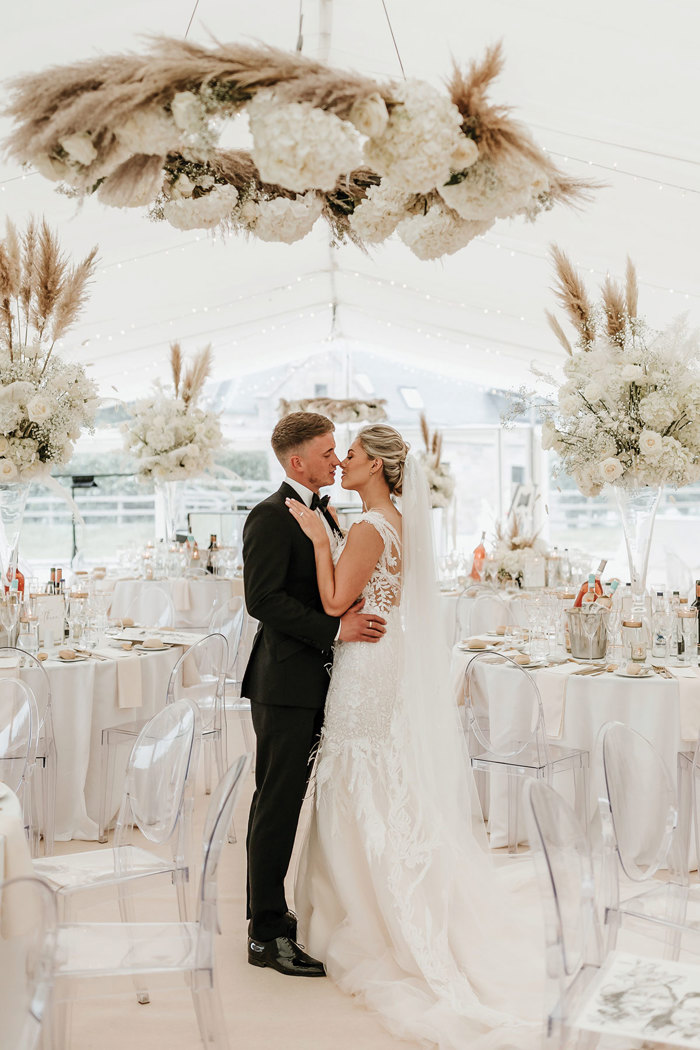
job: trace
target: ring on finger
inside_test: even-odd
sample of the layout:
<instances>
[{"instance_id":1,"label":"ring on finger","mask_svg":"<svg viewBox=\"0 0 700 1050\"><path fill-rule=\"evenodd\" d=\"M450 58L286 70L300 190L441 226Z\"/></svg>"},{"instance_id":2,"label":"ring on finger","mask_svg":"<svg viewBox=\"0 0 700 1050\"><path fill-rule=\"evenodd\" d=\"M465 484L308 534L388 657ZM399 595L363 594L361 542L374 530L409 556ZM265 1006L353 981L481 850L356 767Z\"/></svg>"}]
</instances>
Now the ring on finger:
<instances>
[{"instance_id":1,"label":"ring on finger","mask_svg":"<svg viewBox=\"0 0 700 1050\"><path fill-rule=\"evenodd\" d=\"M369 628L372 629L373 629L373 623L370 619L369 624Z\"/></svg>"}]
</instances>

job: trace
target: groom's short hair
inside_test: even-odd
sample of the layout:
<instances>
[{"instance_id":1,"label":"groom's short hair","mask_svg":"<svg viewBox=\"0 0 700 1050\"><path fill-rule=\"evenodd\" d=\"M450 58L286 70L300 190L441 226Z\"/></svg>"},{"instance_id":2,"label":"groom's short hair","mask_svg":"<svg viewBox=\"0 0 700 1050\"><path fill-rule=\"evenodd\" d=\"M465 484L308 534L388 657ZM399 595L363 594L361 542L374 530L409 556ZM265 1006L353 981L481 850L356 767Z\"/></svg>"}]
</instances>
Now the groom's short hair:
<instances>
[{"instance_id":1,"label":"groom's short hair","mask_svg":"<svg viewBox=\"0 0 700 1050\"><path fill-rule=\"evenodd\" d=\"M285 468L291 455L300 454L305 444L310 440L318 436L335 431L335 427L331 419L321 414L309 412L294 412L281 419L274 428L271 438L271 444L276 457Z\"/></svg>"}]
</instances>

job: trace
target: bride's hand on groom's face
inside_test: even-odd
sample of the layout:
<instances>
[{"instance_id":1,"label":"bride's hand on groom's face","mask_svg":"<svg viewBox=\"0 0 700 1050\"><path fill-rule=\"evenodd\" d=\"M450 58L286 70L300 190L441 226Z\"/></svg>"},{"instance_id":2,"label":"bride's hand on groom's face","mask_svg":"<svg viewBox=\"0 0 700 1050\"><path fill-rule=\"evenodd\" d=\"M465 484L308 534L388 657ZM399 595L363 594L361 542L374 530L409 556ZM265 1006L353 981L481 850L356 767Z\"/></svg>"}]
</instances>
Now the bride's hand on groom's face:
<instances>
[{"instance_id":1,"label":"bride's hand on groom's face","mask_svg":"<svg viewBox=\"0 0 700 1050\"><path fill-rule=\"evenodd\" d=\"M386 631L386 620L375 613L366 614L361 611L364 605L364 598L350 608L340 619L341 628L338 640L346 642L378 642Z\"/></svg>"},{"instance_id":2,"label":"bride's hand on groom's face","mask_svg":"<svg viewBox=\"0 0 700 1050\"><path fill-rule=\"evenodd\" d=\"M323 523L320 518L315 512L310 510L304 503L293 499L286 499L285 502L290 512L298 523L305 535L315 543L318 542L327 541L328 537Z\"/></svg>"}]
</instances>

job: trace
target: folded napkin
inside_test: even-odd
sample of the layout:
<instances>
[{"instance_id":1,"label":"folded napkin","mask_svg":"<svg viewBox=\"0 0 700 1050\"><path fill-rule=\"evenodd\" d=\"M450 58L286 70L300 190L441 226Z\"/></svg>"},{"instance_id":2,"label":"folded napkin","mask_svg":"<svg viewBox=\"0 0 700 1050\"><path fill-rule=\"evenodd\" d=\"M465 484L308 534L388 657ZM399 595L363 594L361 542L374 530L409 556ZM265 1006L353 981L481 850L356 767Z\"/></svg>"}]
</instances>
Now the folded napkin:
<instances>
[{"instance_id":1,"label":"folded napkin","mask_svg":"<svg viewBox=\"0 0 700 1050\"><path fill-rule=\"evenodd\" d=\"M580 665L568 662L548 668L533 669L533 673L542 701L547 737L560 738L563 732L566 692L568 680L572 674L581 669Z\"/></svg>"},{"instance_id":2,"label":"folded napkin","mask_svg":"<svg viewBox=\"0 0 700 1050\"><path fill-rule=\"evenodd\" d=\"M11 656L13 657L4 657L0 658L0 677L19 677L19 662L17 657Z\"/></svg>"},{"instance_id":3,"label":"folded napkin","mask_svg":"<svg viewBox=\"0 0 700 1050\"><path fill-rule=\"evenodd\" d=\"M682 740L695 742L700 734L700 678L695 667L674 667L669 669L678 682L680 715L681 736Z\"/></svg>"},{"instance_id":4,"label":"folded napkin","mask_svg":"<svg viewBox=\"0 0 700 1050\"><path fill-rule=\"evenodd\" d=\"M178 611L188 611L191 607L190 599L189 580L177 578L172 581L172 594L174 607Z\"/></svg>"},{"instance_id":5,"label":"folded napkin","mask_svg":"<svg viewBox=\"0 0 700 1050\"><path fill-rule=\"evenodd\" d=\"M134 708L141 707L143 702L142 691L142 680L140 664L141 656L120 651L113 648L95 649L95 654L116 662L117 690L117 700L119 708Z\"/></svg>"}]
</instances>

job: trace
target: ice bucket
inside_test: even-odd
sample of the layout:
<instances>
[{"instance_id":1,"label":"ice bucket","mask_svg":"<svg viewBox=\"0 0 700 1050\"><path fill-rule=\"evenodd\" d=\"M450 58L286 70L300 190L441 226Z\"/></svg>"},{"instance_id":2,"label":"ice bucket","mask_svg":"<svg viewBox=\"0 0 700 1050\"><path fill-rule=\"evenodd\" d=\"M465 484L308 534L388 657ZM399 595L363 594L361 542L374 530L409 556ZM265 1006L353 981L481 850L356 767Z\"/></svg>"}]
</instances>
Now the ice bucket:
<instances>
[{"instance_id":1,"label":"ice bucket","mask_svg":"<svg viewBox=\"0 0 700 1050\"><path fill-rule=\"evenodd\" d=\"M571 656L578 659L604 659L607 645L607 610L589 612L580 607L566 610L568 620ZM590 639L584 627L583 621L584 617L595 617L597 622L595 631Z\"/></svg>"}]
</instances>

